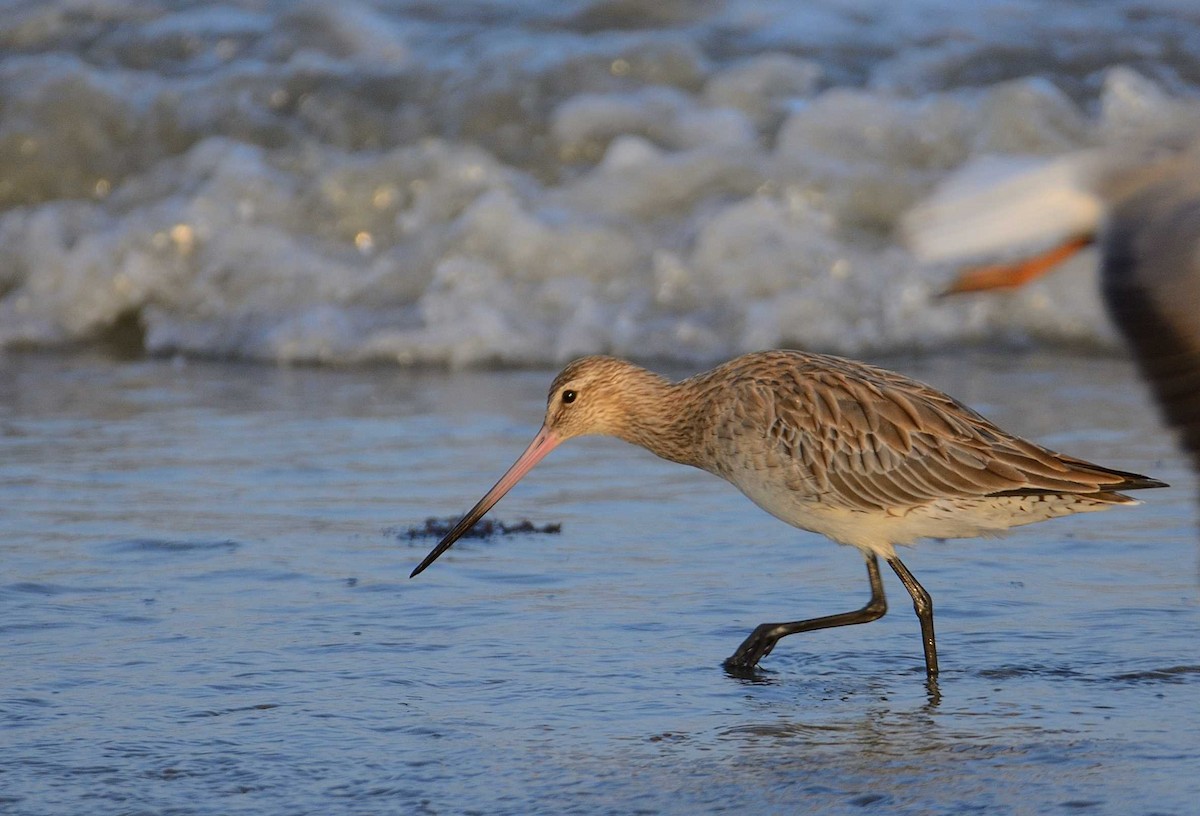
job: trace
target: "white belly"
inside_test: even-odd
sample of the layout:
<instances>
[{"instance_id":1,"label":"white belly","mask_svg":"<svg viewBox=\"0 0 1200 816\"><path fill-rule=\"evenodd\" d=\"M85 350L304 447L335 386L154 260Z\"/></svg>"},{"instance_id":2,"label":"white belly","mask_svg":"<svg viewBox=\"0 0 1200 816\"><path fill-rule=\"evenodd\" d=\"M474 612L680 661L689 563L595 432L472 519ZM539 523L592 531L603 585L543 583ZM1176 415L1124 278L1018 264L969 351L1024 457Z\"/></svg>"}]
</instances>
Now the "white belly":
<instances>
[{"instance_id":1,"label":"white belly","mask_svg":"<svg viewBox=\"0 0 1200 816\"><path fill-rule=\"evenodd\" d=\"M887 558L895 557L895 545L911 545L921 538L958 538L997 535L1012 527L1072 514L1109 508L1114 504L1074 495L1013 496L946 499L916 506L871 510L860 510L832 503L799 491L780 489L780 481L757 478L759 472L743 472L735 485L762 509L793 526L824 535L836 542Z\"/></svg>"}]
</instances>

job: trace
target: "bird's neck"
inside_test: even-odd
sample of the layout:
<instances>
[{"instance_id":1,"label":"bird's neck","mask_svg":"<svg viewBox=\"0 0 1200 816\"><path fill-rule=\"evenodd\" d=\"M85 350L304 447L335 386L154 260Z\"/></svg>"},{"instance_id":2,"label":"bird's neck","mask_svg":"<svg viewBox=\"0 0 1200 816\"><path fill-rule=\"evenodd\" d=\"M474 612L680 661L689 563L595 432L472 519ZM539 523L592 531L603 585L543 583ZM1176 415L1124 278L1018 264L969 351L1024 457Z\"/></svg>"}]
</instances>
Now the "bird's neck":
<instances>
[{"instance_id":1,"label":"bird's neck","mask_svg":"<svg viewBox=\"0 0 1200 816\"><path fill-rule=\"evenodd\" d=\"M615 433L621 439L644 448L662 458L679 463L694 465L699 427L694 401L687 392L687 382L673 383L657 374L645 370L644 376L639 375L627 391L623 407L625 414Z\"/></svg>"}]
</instances>

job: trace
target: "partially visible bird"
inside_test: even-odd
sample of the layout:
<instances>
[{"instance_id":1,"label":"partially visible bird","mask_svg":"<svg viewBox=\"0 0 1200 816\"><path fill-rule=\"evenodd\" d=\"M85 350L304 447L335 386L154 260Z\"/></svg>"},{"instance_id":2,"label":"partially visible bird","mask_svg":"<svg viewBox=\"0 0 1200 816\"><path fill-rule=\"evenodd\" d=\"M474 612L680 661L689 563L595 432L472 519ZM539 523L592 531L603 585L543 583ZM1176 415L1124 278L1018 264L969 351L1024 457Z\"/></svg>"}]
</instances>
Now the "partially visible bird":
<instances>
[{"instance_id":1,"label":"partially visible bird","mask_svg":"<svg viewBox=\"0 0 1200 816\"><path fill-rule=\"evenodd\" d=\"M837 357L786 350L751 353L676 383L629 362L605 356L584 357L571 363L552 381L543 426L511 468L455 526L411 573L417 576L468 530L545 455L568 438L592 434L615 436L669 460L703 469L732 483L761 508L789 524L858 548L866 560L871 598L861 609L817 618L759 625L724 664L732 670L751 670L785 635L871 621L884 615L887 607L877 561L882 556L908 590L921 625L927 674L939 673L930 596L898 557L895 548L924 537L953 538L996 534L1014 526L1136 502L1118 491L1165 486L1161 481L1059 454L1001 430L979 414L932 387L888 370Z\"/></svg>"},{"instance_id":2,"label":"partially visible bird","mask_svg":"<svg viewBox=\"0 0 1200 816\"><path fill-rule=\"evenodd\" d=\"M1168 424L1175 428L1196 469L1200 472L1200 139L1189 133L1184 137L1090 150L1019 166L984 160L962 170L905 218L905 233L918 255L930 261L963 260L1014 247L1041 246L1041 251L1025 260L971 269L958 277L944 294L1017 287L1039 277L1092 243L1099 245L1101 286L1107 309L1132 349L1142 375L1150 385ZM1059 242L1046 251L1044 244L1050 239Z\"/></svg>"}]
</instances>

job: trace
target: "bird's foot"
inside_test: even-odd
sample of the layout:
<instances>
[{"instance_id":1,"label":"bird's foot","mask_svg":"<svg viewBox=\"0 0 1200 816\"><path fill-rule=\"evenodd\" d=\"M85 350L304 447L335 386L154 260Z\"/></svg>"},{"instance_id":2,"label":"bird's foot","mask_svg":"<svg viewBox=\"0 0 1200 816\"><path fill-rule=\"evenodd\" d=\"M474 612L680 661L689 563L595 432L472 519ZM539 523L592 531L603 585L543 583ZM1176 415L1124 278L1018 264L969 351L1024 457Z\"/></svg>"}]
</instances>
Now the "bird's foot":
<instances>
[{"instance_id":1,"label":"bird's foot","mask_svg":"<svg viewBox=\"0 0 1200 816\"><path fill-rule=\"evenodd\" d=\"M724 661L723 667L732 674L751 674L756 673L759 661L767 656L773 649L780 637L778 632L779 624L768 623L759 625L743 642L738 648L733 655Z\"/></svg>"},{"instance_id":2,"label":"bird's foot","mask_svg":"<svg viewBox=\"0 0 1200 816\"><path fill-rule=\"evenodd\" d=\"M736 680L756 684L772 683L770 672L757 666L740 666L727 660L722 665L727 676Z\"/></svg>"}]
</instances>

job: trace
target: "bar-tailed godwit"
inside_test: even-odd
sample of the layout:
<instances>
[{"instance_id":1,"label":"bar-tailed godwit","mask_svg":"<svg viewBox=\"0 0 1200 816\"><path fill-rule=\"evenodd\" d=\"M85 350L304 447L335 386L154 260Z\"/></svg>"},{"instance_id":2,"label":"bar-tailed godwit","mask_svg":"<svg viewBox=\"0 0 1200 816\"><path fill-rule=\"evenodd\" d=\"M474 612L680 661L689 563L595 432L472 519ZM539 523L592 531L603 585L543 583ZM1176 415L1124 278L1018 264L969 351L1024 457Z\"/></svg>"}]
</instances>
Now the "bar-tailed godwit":
<instances>
[{"instance_id":1,"label":"bar-tailed godwit","mask_svg":"<svg viewBox=\"0 0 1200 816\"><path fill-rule=\"evenodd\" d=\"M884 558L910 593L921 627L927 673L938 674L931 597L899 559L894 548L924 537L953 538L995 534L1014 526L1136 502L1116 491L1165 486L1160 481L1059 454L1003 431L972 410L928 385L878 367L830 356L778 349L744 355L705 373L674 383L637 365L611 357L592 356L573 361L553 380L543 425L525 452L412 572L415 577L444 552L551 450L571 437L596 434L614 436L671 461L698 467L729 481L763 509L787 523L859 549L865 558L872 598L859 610L810 619L759 625L724 665L733 670L751 670L785 635L876 620L887 612L878 559Z\"/></svg>"}]
</instances>

